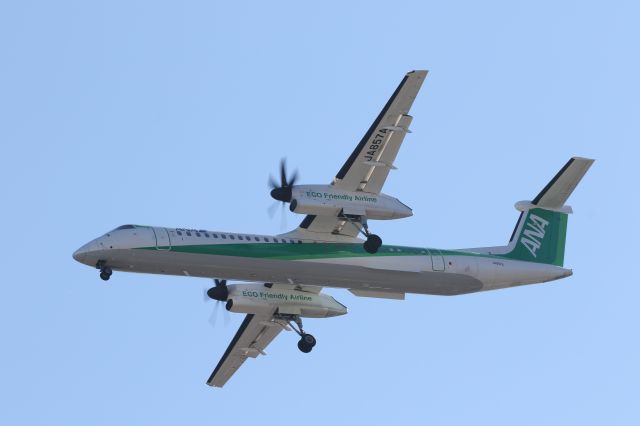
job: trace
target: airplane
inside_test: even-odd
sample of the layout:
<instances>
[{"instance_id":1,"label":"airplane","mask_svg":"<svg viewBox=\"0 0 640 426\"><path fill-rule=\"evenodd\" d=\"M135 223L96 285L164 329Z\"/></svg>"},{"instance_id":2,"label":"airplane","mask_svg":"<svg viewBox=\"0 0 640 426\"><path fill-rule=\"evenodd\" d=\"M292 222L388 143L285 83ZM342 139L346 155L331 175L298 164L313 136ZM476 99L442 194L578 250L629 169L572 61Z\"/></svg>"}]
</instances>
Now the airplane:
<instances>
[{"instance_id":1,"label":"airplane","mask_svg":"<svg viewBox=\"0 0 640 426\"><path fill-rule=\"evenodd\" d=\"M578 157L572 157L534 199L514 204L520 214L508 243L503 246L460 249L444 249L383 244L381 237L370 232L368 220L392 220L412 216L413 210L398 199L380 192L390 171L396 169L394 162L412 120L409 112L428 71L413 71L406 74L380 113L329 185L297 185L297 172L288 177L284 160L280 166L280 183L271 178L271 197L288 204L291 211L306 215L297 228L284 234L268 235L157 226L123 225L85 244L72 255L74 259L98 270L103 281L109 280L114 271L214 278L215 285L206 292L209 298L224 303L228 311L247 315L206 383L214 387L223 387L246 359L265 355L266 346L283 330L293 331L299 336L298 349L305 353L311 352L317 340L303 328L302 318L323 318L345 315L348 308L321 290L325 287L347 289L356 296L404 300L406 294L457 295L551 281L572 276L572 270L563 268L568 214L572 213L572 208L564 204L595 160Z\"/></svg>"}]
</instances>

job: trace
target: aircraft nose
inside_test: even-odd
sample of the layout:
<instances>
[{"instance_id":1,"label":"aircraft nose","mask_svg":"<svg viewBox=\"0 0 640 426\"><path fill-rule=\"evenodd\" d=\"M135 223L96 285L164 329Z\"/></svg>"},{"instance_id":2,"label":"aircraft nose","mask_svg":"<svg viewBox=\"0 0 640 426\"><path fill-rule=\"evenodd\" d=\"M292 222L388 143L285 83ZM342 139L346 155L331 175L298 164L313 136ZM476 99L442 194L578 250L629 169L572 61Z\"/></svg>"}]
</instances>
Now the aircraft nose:
<instances>
[{"instance_id":1,"label":"aircraft nose","mask_svg":"<svg viewBox=\"0 0 640 426\"><path fill-rule=\"evenodd\" d=\"M90 252L95 250L95 246L94 241L91 242L86 244L81 247L75 251L72 255L75 260L81 263L85 263L87 259Z\"/></svg>"},{"instance_id":2,"label":"aircraft nose","mask_svg":"<svg viewBox=\"0 0 640 426\"><path fill-rule=\"evenodd\" d=\"M72 256L76 261L81 262L86 257L87 251L85 248L87 246L82 246L82 247L75 251Z\"/></svg>"}]
</instances>

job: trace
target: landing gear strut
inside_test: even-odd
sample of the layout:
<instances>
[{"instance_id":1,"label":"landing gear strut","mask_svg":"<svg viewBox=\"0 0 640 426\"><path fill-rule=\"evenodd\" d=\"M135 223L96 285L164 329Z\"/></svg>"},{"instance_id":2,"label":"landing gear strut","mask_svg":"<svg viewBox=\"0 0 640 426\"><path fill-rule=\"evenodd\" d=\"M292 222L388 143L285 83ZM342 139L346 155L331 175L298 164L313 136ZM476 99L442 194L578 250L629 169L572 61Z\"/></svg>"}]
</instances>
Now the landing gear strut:
<instances>
[{"instance_id":1,"label":"landing gear strut","mask_svg":"<svg viewBox=\"0 0 640 426\"><path fill-rule=\"evenodd\" d=\"M348 221L354 225L358 230L361 233L366 237L366 241L363 244L364 250L371 254L375 254L382 245L382 239L378 235L370 233L368 227L367 221L365 216L343 215L342 218Z\"/></svg>"},{"instance_id":2,"label":"landing gear strut","mask_svg":"<svg viewBox=\"0 0 640 426\"><path fill-rule=\"evenodd\" d=\"M302 325L302 321L299 315L293 315L284 318L289 324L294 331L301 337L297 344L300 351L304 353L309 353L313 348L317 342L314 336L305 332Z\"/></svg>"},{"instance_id":3,"label":"landing gear strut","mask_svg":"<svg viewBox=\"0 0 640 426\"><path fill-rule=\"evenodd\" d=\"M106 266L106 262L104 261L100 261L96 264L96 268L100 270L100 278L105 281L109 280L112 274L112 270L110 267Z\"/></svg>"}]
</instances>

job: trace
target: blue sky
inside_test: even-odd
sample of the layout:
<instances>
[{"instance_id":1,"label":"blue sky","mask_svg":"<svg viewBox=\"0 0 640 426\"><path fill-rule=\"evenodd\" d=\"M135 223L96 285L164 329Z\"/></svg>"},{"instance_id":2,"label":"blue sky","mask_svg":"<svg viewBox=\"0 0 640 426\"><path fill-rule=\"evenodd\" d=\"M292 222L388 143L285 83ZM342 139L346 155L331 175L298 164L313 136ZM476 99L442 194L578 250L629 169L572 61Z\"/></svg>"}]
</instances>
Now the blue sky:
<instances>
[{"instance_id":1,"label":"blue sky","mask_svg":"<svg viewBox=\"0 0 640 426\"><path fill-rule=\"evenodd\" d=\"M637 424L639 386L637 224L639 107L638 9L634 2L320 2L304 2L20 1L0 4L0 117L2 217L0 324L4 341L0 353L0 424L199 424L204 423L279 424L301 420L310 425L346 422L521 425L560 424ZM569 202L576 212L570 219L566 261L575 276L555 283L455 297L410 296L404 302L357 298L340 289L328 291L351 309L349 316L305 322L320 344L306 357L297 350L295 336L285 333L269 347L267 358L249 360L222 391L203 384L241 322L241 314L209 326L212 305L201 302L208 280L116 273L106 285L95 271L73 261L70 254L83 243L120 224L133 223L267 233L281 232L281 220L266 215L270 202L266 181L284 155L306 183L329 182L407 70L431 70L412 111L413 124L385 190L414 208L414 218L375 224L376 230L389 243L455 248L506 243L517 217L512 203L535 195L572 154L598 159ZM286 229L301 220L288 212Z\"/></svg>"}]
</instances>

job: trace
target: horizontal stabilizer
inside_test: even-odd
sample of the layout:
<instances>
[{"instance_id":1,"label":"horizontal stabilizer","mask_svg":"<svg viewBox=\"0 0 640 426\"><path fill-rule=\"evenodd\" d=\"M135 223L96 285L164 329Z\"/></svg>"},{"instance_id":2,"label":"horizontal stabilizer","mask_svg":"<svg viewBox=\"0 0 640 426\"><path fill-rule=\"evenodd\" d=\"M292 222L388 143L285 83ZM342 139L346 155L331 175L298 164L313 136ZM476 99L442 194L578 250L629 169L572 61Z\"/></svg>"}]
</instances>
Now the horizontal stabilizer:
<instances>
[{"instance_id":1,"label":"horizontal stabilizer","mask_svg":"<svg viewBox=\"0 0 640 426\"><path fill-rule=\"evenodd\" d=\"M572 157L565 165L534 199L531 203L539 207L553 210L557 210L561 209L582 178L595 160L578 157Z\"/></svg>"}]
</instances>

